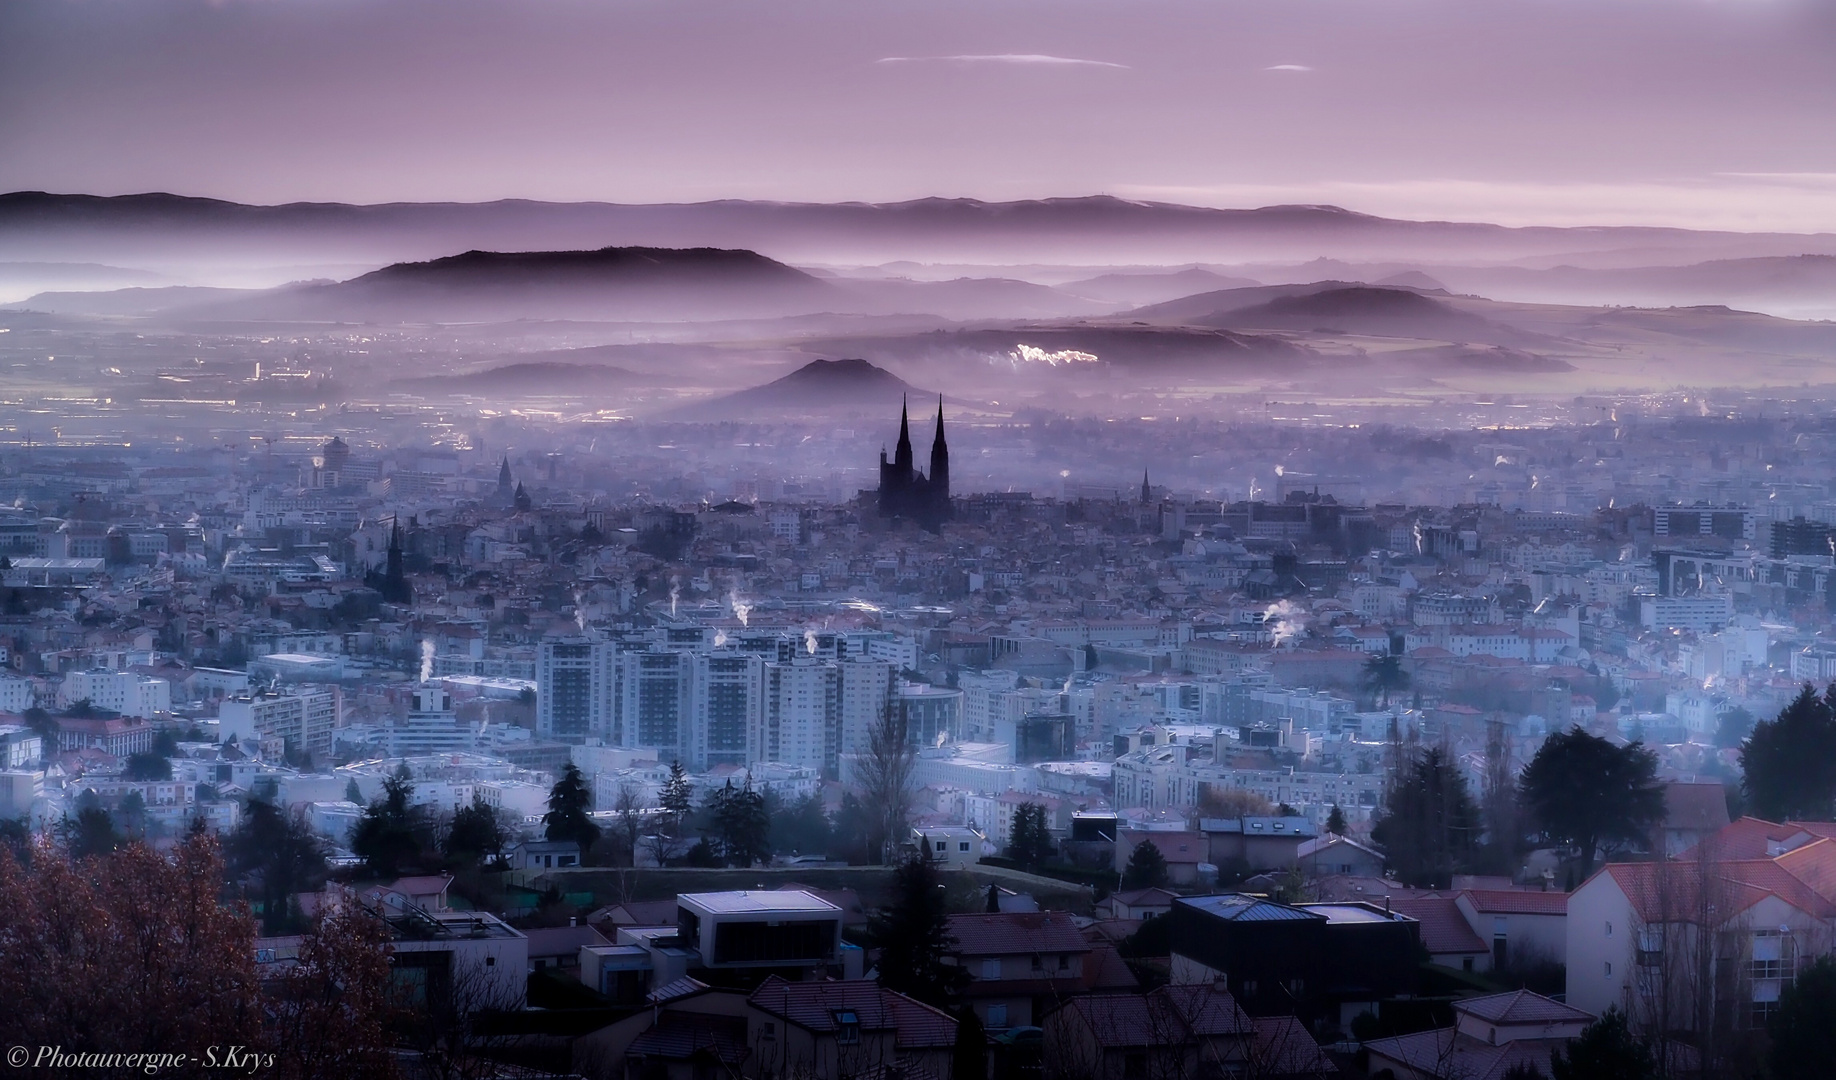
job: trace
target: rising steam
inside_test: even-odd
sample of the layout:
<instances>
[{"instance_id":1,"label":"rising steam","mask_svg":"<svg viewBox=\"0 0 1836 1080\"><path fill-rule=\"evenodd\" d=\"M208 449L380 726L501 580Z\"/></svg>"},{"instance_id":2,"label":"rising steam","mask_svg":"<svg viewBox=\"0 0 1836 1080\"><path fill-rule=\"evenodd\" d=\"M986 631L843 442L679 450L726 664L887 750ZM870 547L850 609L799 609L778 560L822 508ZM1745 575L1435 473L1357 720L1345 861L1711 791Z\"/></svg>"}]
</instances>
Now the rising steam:
<instances>
[{"instance_id":1,"label":"rising steam","mask_svg":"<svg viewBox=\"0 0 1836 1080\"><path fill-rule=\"evenodd\" d=\"M1043 363L1049 366L1067 366L1083 363L1095 363L1099 361L1098 355L1073 349L1066 349L1051 351L1035 346L1018 343L1009 356L1015 364L1030 364Z\"/></svg>"},{"instance_id":2,"label":"rising steam","mask_svg":"<svg viewBox=\"0 0 1836 1080\"><path fill-rule=\"evenodd\" d=\"M420 652L421 660L419 672L419 681L424 684L432 679L435 650L434 645L430 639L424 639L420 644Z\"/></svg>"},{"instance_id":3,"label":"rising steam","mask_svg":"<svg viewBox=\"0 0 1836 1080\"><path fill-rule=\"evenodd\" d=\"M1277 648L1289 645L1304 634L1306 630L1307 615L1299 606L1288 600L1283 600L1269 606L1264 612L1265 622L1273 623L1272 633L1273 643Z\"/></svg>"}]
</instances>

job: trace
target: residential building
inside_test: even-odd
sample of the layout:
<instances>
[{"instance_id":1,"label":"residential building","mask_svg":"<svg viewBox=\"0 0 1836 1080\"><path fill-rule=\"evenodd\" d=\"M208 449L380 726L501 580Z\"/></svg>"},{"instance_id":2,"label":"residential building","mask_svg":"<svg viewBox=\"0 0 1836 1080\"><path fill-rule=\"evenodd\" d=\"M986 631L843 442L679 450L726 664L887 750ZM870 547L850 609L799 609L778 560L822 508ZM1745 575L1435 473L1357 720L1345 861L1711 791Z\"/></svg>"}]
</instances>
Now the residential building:
<instances>
[{"instance_id":1,"label":"residential building","mask_svg":"<svg viewBox=\"0 0 1836 1080\"><path fill-rule=\"evenodd\" d=\"M337 687L290 687L276 691L228 697L220 701L218 716L221 734L227 739L282 740L288 749L306 755L315 762L324 763L332 759L334 731L340 722L341 692Z\"/></svg>"},{"instance_id":2,"label":"residential building","mask_svg":"<svg viewBox=\"0 0 1836 1080\"><path fill-rule=\"evenodd\" d=\"M1032 1026L1061 1001L1084 992L1085 960L1093 949L1068 914L1054 912L957 914L949 918L950 931L955 941L948 954L949 960L968 971L970 978L964 997L987 1029L996 1032L1011 1028Z\"/></svg>"}]
</instances>

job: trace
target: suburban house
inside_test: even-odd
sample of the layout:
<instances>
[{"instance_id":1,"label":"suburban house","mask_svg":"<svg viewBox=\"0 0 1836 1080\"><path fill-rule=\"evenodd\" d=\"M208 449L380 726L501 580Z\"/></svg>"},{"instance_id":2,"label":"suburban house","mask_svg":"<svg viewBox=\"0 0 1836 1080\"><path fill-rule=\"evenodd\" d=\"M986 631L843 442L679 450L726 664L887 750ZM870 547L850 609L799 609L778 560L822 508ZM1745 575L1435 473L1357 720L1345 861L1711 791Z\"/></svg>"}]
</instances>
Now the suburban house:
<instances>
[{"instance_id":1,"label":"suburban house","mask_svg":"<svg viewBox=\"0 0 1836 1080\"><path fill-rule=\"evenodd\" d=\"M1208 844L1208 862L1217 865L1240 862L1252 870L1290 869L1296 866L1300 846L1307 841L1319 838L1319 829L1305 817L1277 817L1248 816L1238 818L1202 819L1199 824Z\"/></svg>"},{"instance_id":2,"label":"suburban house","mask_svg":"<svg viewBox=\"0 0 1836 1080\"><path fill-rule=\"evenodd\" d=\"M1695 846L1729 825L1726 788L1719 781L1699 782L1678 782L1663 783L1665 817L1652 840L1651 850L1663 852L1666 857L1673 857Z\"/></svg>"},{"instance_id":3,"label":"suburban house","mask_svg":"<svg viewBox=\"0 0 1836 1080\"><path fill-rule=\"evenodd\" d=\"M1467 971L1485 971L1490 969L1492 962L1491 946L1474 931L1453 896L1429 894L1418 896L1399 896L1393 902L1395 909L1417 920L1423 945L1432 963Z\"/></svg>"},{"instance_id":4,"label":"suburban house","mask_svg":"<svg viewBox=\"0 0 1836 1080\"><path fill-rule=\"evenodd\" d=\"M1286 904L1247 894L1234 893L1177 899L1171 913L1171 981L1176 984L1212 983L1222 980L1232 997L1253 1015L1299 1014L1307 1022L1322 1020L1345 1026L1359 1013L1376 1010L1384 1000L1417 993L1420 928L1416 920L1395 910L1368 903Z\"/></svg>"},{"instance_id":5,"label":"suburban house","mask_svg":"<svg viewBox=\"0 0 1836 1080\"><path fill-rule=\"evenodd\" d=\"M1836 938L1836 837L1836 826L1828 823L1771 823L1744 817L1671 861L1606 865L1569 895L1567 903L1567 1001L1594 1013L1616 1004L1641 1019L1679 1030L1698 1030L1718 1022L1744 1028L1763 1027L1801 961L1827 952Z\"/></svg>"},{"instance_id":6,"label":"suburban house","mask_svg":"<svg viewBox=\"0 0 1836 1080\"><path fill-rule=\"evenodd\" d=\"M1036 1025L1039 1017L1056 1003L1085 991L1085 959L1093 948L1068 913L1032 913L962 914L949 917L950 932L955 939L949 959L968 970L971 978L964 996L990 1032Z\"/></svg>"},{"instance_id":7,"label":"suburban house","mask_svg":"<svg viewBox=\"0 0 1836 1080\"><path fill-rule=\"evenodd\" d=\"M1521 968L1542 963L1561 964L1566 954L1567 894L1536 890L1467 888L1451 894L1435 893L1396 897L1394 907L1421 923L1422 940L1432 962L1469 971Z\"/></svg>"},{"instance_id":8,"label":"suburban house","mask_svg":"<svg viewBox=\"0 0 1836 1080\"><path fill-rule=\"evenodd\" d=\"M860 1076L875 1068L912 1075L948 1076L957 1024L947 1013L864 980L794 983L773 977L767 980L747 999L758 1026L753 1045L757 1061L747 1073L765 1080L810 1076Z\"/></svg>"},{"instance_id":9,"label":"suburban house","mask_svg":"<svg viewBox=\"0 0 1836 1080\"><path fill-rule=\"evenodd\" d=\"M1527 1064L1543 1075L1549 1075L1551 1054L1581 1033L1594 1017L1583 1011L1526 990L1454 1001L1455 1024L1451 1027L1365 1042L1373 1075L1386 1070L1398 1080L1501 1080L1514 1068Z\"/></svg>"},{"instance_id":10,"label":"suburban house","mask_svg":"<svg viewBox=\"0 0 1836 1080\"><path fill-rule=\"evenodd\" d=\"M582 944L578 949L580 982L621 1002L692 976L729 985L756 985L771 976L797 981L827 977L860 978L864 951L841 940L842 909L807 890L780 889L678 894L672 924L622 926L603 920L598 926L612 930L610 944Z\"/></svg>"},{"instance_id":11,"label":"suburban house","mask_svg":"<svg viewBox=\"0 0 1836 1080\"><path fill-rule=\"evenodd\" d=\"M1295 849L1296 864L1301 873L1310 878L1338 875L1347 875L1363 877L1380 877L1385 866L1385 859L1381 853L1365 845L1342 836L1328 834L1303 841Z\"/></svg>"},{"instance_id":12,"label":"suburban house","mask_svg":"<svg viewBox=\"0 0 1836 1080\"><path fill-rule=\"evenodd\" d=\"M925 826L913 828L911 838L914 846L943 869L962 869L979 863L983 853L984 836L976 830L958 826Z\"/></svg>"},{"instance_id":13,"label":"suburban house","mask_svg":"<svg viewBox=\"0 0 1836 1080\"><path fill-rule=\"evenodd\" d=\"M1178 830L1140 830L1124 829L1117 832L1113 870L1119 874L1125 871L1138 845L1151 842L1166 861L1169 882L1174 885L1190 886L1198 883L1200 864L1212 863L1205 834Z\"/></svg>"},{"instance_id":14,"label":"suburban house","mask_svg":"<svg viewBox=\"0 0 1836 1080\"><path fill-rule=\"evenodd\" d=\"M1042 1022L1046 1075L1116 1080L1138 1077L1227 1076L1239 1075L1274 1078L1331 1076L1339 1071L1295 1017L1251 1018L1221 986L1202 984L1165 986L1146 993L1101 993L1073 999L1048 1014Z\"/></svg>"},{"instance_id":15,"label":"suburban house","mask_svg":"<svg viewBox=\"0 0 1836 1080\"><path fill-rule=\"evenodd\" d=\"M574 925L528 929L524 932L528 942L528 965L531 973L541 970L553 970L578 977L581 951L584 946L600 946L611 944L606 937L589 925Z\"/></svg>"},{"instance_id":16,"label":"suburban house","mask_svg":"<svg viewBox=\"0 0 1836 1080\"><path fill-rule=\"evenodd\" d=\"M796 983L770 976L753 991L712 987L690 977L672 981L648 995L641 1010L574 1042L573 1070L596 1080L655 1077L659 1080L695 1080L712 1076L742 1076L756 1080L817 1076L867 1076L879 1070L888 1075L948 1076L957 1023L948 1014L862 979Z\"/></svg>"},{"instance_id":17,"label":"suburban house","mask_svg":"<svg viewBox=\"0 0 1836 1080\"><path fill-rule=\"evenodd\" d=\"M573 841L527 840L514 845L507 856L511 870L527 871L574 867L581 865L581 854L579 844Z\"/></svg>"},{"instance_id":18,"label":"suburban house","mask_svg":"<svg viewBox=\"0 0 1836 1080\"><path fill-rule=\"evenodd\" d=\"M1093 909L1097 919L1137 920L1168 914L1178 894L1162 888L1147 888L1115 893L1098 902Z\"/></svg>"}]
</instances>

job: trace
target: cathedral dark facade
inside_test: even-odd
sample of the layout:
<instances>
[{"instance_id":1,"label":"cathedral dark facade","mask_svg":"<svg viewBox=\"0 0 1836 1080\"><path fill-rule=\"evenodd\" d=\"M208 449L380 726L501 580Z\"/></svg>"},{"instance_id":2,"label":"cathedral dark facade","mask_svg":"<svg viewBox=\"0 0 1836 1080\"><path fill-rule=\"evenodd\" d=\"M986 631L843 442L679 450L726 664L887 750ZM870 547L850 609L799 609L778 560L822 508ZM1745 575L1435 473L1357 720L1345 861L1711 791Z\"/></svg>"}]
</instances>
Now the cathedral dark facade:
<instances>
[{"instance_id":1,"label":"cathedral dark facade","mask_svg":"<svg viewBox=\"0 0 1836 1080\"><path fill-rule=\"evenodd\" d=\"M880 455L879 514L884 517L910 520L933 532L939 531L942 523L952 516L949 482L949 455L943 427L943 402L940 396L928 476L916 471L907 411L902 404L901 427L893 458L889 461L883 448Z\"/></svg>"}]
</instances>

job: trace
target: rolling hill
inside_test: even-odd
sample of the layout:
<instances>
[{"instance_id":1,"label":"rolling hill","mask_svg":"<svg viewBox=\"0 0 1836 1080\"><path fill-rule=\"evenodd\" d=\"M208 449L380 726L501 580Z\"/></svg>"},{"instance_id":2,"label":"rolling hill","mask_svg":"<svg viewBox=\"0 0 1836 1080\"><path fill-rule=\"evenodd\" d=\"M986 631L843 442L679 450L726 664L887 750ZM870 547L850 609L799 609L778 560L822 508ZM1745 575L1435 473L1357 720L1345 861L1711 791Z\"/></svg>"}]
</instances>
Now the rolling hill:
<instances>
[{"instance_id":1,"label":"rolling hill","mask_svg":"<svg viewBox=\"0 0 1836 1080\"><path fill-rule=\"evenodd\" d=\"M771 382L707 400L695 402L663 413L662 419L696 421L759 418L772 413L801 413L848 409L888 410L896 407L903 397L926 398L934 394L916 389L888 371L859 358L838 359L816 359Z\"/></svg>"}]
</instances>

